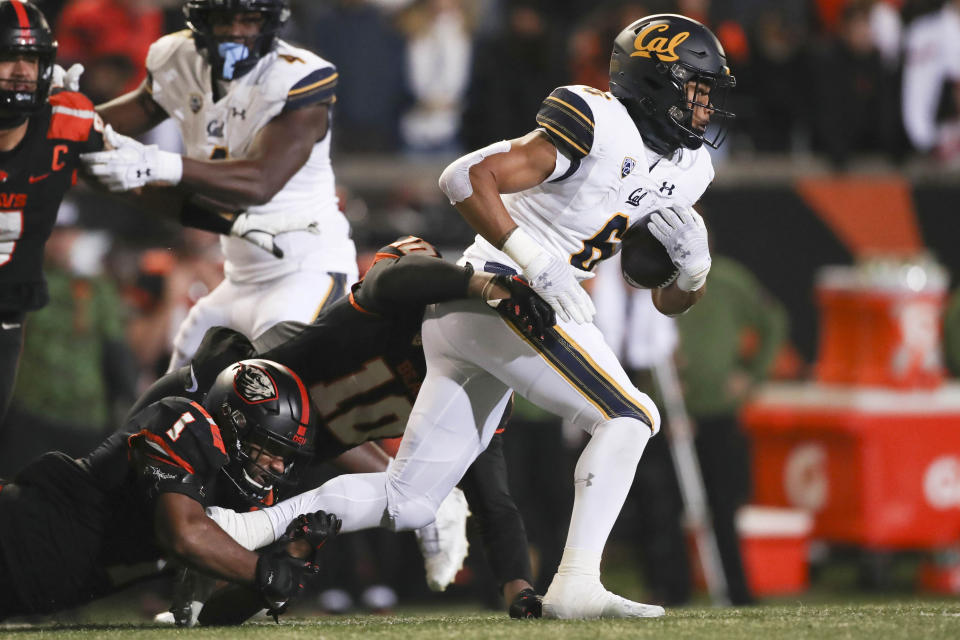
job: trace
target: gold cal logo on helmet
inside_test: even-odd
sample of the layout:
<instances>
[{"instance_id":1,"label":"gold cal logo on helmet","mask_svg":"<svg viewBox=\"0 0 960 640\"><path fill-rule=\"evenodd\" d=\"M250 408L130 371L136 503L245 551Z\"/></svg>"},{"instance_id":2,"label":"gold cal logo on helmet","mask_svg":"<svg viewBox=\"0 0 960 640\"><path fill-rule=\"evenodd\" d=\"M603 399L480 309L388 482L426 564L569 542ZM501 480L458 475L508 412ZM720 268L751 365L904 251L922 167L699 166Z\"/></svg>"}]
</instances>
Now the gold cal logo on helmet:
<instances>
[{"instance_id":1,"label":"gold cal logo on helmet","mask_svg":"<svg viewBox=\"0 0 960 640\"><path fill-rule=\"evenodd\" d=\"M653 24L639 32L634 42L635 52L631 53L631 57L638 56L652 58L651 54L656 54L658 59L663 62L677 61L679 58L674 49L691 35L688 31L680 32L669 39L665 37L653 37L649 41L645 41L648 35L654 32L663 32L669 30L670 24Z\"/></svg>"}]
</instances>

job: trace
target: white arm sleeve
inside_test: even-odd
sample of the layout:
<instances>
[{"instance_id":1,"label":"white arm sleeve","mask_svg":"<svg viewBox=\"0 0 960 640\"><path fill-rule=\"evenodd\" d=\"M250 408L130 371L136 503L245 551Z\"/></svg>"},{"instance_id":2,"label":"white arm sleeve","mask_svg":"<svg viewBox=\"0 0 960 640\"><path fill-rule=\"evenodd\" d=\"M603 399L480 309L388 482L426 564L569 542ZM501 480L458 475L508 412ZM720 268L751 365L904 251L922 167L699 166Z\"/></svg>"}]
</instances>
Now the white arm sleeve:
<instances>
[{"instance_id":1,"label":"white arm sleeve","mask_svg":"<svg viewBox=\"0 0 960 640\"><path fill-rule=\"evenodd\" d=\"M470 168L484 159L497 153L504 153L510 151L511 145L509 141L502 140L462 156L446 167L439 179L439 187L448 197L452 206L465 200L473 194L472 184L469 175Z\"/></svg>"},{"instance_id":2,"label":"white arm sleeve","mask_svg":"<svg viewBox=\"0 0 960 640\"><path fill-rule=\"evenodd\" d=\"M232 510L212 506L206 508L206 514L214 521L239 544L249 550L253 550L274 542L277 538L269 518L264 511L255 511L244 513L238 513Z\"/></svg>"}]
</instances>

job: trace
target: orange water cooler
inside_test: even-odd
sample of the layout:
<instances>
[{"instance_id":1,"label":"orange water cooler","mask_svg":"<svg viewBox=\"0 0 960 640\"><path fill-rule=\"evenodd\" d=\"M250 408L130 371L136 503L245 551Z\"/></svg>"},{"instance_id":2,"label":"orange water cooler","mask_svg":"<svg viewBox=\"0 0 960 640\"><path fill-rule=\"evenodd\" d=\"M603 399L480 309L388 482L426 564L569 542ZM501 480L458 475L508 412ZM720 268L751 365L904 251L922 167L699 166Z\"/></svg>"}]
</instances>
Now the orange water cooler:
<instances>
[{"instance_id":1,"label":"orange water cooler","mask_svg":"<svg viewBox=\"0 0 960 640\"><path fill-rule=\"evenodd\" d=\"M743 422L753 441L754 502L763 505L806 509L813 517L812 538L834 543L853 544L870 550L943 549L960 541L960 383L945 381L941 350L942 315L947 288L946 272L926 258L911 261L873 260L854 267L834 267L821 271L816 296L821 309L820 342L813 382L767 384L744 409Z\"/></svg>"}]
</instances>

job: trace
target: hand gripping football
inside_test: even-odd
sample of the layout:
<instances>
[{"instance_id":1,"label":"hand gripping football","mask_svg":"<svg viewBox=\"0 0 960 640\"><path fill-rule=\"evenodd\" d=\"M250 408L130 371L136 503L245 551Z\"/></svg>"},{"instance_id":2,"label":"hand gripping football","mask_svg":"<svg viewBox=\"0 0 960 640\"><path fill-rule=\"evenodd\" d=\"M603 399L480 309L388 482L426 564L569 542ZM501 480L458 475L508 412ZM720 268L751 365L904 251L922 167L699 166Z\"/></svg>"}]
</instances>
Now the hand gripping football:
<instances>
[{"instance_id":1,"label":"hand gripping football","mask_svg":"<svg viewBox=\"0 0 960 640\"><path fill-rule=\"evenodd\" d=\"M632 287L649 289L665 287L672 283L679 273L679 269L673 262L661 242L651 233L647 227L651 214L646 214L626 231L621 242L621 265L624 278Z\"/></svg>"}]
</instances>

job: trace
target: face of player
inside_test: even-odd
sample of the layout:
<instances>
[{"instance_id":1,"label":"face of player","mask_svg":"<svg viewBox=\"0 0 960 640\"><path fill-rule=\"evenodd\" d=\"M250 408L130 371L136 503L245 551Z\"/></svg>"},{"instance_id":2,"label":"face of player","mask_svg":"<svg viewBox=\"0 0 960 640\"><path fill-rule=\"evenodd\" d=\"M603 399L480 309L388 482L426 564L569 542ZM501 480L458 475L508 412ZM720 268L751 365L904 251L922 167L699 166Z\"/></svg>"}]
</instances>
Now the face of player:
<instances>
[{"instance_id":1,"label":"face of player","mask_svg":"<svg viewBox=\"0 0 960 640\"><path fill-rule=\"evenodd\" d=\"M711 115L713 111L710 99L711 87L702 81L693 80L686 83L686 91L688 103L693 105L692 113L691 126L693 130L700 134L704 133L710 120Z\"/></svg>"},{"instance_id":2,"label":"face of player","mask_svg":"<svg viewBox=\"0 0 960 640\"><path fill-rule=\"evenodd\" d=\"M240 12L212 11L209 17L209 22L215 39L219 42L234 42L245 44L248 48L252 46L256 38L260 34L264 21L264 16L259 12Z\"/></svg>"},{"instance_id":3,"label":"face of player","mask_svg":"<svg viewBox=\"0 0 960 640\"><path fill-rule=\"evenodd\" d=\"M0 53L0 90L33 92L36 88L39 68L39 57L35 54Z\"/></svg>"},{"instance_id":4,"label":"face of player","mask_svg":"<svg viewBox=\"0 0 960 640\"><path fill-rule=\"evenodd\" d=\"M248 445L249 462L245 464L245 472L253 482L263 487L272 487L273 480L267 472L280 476L284 474L287 464L283 455L273 453L257 444L252 443Z\"/></svg>"}]
</instances>

